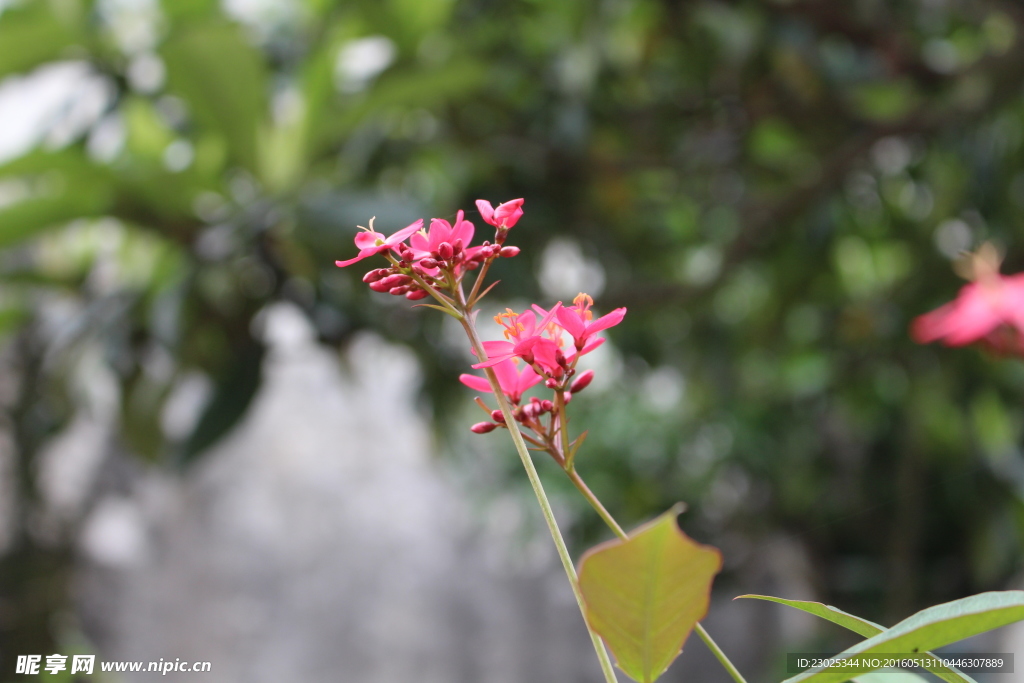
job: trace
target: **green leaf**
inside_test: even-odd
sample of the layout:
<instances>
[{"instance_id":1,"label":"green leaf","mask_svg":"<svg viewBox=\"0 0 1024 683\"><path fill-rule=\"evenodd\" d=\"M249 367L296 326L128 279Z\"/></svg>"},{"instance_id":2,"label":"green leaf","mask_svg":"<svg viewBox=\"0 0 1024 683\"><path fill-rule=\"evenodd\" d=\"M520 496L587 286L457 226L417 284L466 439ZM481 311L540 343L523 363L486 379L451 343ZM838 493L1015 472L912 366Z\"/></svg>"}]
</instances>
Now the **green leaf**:
<instances>
[{"instance_id":1,"label":"green leaf","mask_svg":"<svg viewBox=\"0 0 1024 683\"><path fill-rule=\"evenodd\" d=\"M770 601L796 608L835 623L863 636L869 638L884 632L885 628L875 623L845 612L834 607L817 602L790 600L769 596L749 594L737 598L750 598ZM975 683L972 678L953 668L942 666L928 667L928 670L949 683Z\"/></svg>"},{"instance_id":2,"label":"green leaf","mask_svg":"<svg viewBox=\"0 0 1024 683\"><path fill-rule=\"evenodd\" d=\"M391 108L412 107L430 109L451 100L463 97L486 83L487 71L481 64L467 61L428 71L421 70L388 74L380 79L370 90L366 98L355 104L339 117L329 129L325 127L323 144L342 139L354 128L381 111Z\"/></svg>"},{"instance_id":3,"label":"green leaf","mask_svg":"<svg viewBox=\"0 0 1024 683\"><path fill-rule=\"evenodd\" d=\"M0 248L6 248L37 235L45 230L56 227L77 218L102 215L112 206L113 198L112 190L100 183L83 182L72 190L65 191L58 195L33 198L18 202L0 210Z\"/></svg>"},{"instance_id":4,"label":"green leaf","mask_svg":"<svg viewBox=\"0 0 1024 683\"><path fill-rule=\"evenodd\" d=\"M214 393L192 433L183 446L182 461L187 464L203 451L213 445L229 432L245 414L262 382L262 363L265 353L265 346L254 340L248 340L244 346L235 350L233 359L217 381Z\"/></svg>"},{"instance_id":5,"label":"green leaf","mask_svg":"<svg viewBox=\"0 0 1024 683\"><path fill-rule=\"evenodd\" d=\"M791 600L769 596L753 594L747 594L736 597L736 599L756 599L774 602L792 607L809 613L844 627L867 638L883 632L885 628L875 623L847 613L834 607L819 602Z\"/></svg>"},{"instance_id":6,"label":"green leaf","mask_svg":"<svg viewBox=\"0 0 1024 683\"><path fill-rule=\"evenodd\" d=\"M1024 620L1024 590L985 593L931 607L915 614L889 629L846 650L836 657L872 654L904 654L923 653L1017 621ZM850 679L851 673L840 668L830 670L818 668L806 671L787 680L786 683L810 682L819 683L841 683Z\"/></svg>"},{"instance_id":7,"label":"green leaf","mask_svg":"<svg viewBox=\"0 0 1024 683\"><path fill-rule=\"evenodd\" d=\"M257 137L266 109L266 76L262 58L256 49L247 42L239 27L224 23L192 24L166 41L162 51L167 66L170 89L187 101L190 110L201 123L224 137L237 162L254 172L258 169Z\"/></svg>"},{"instance_id":8,"label":"green leaf","mask_svg":"<svg viewBox=\"0 0 1024 683\"><path fill-rule=\"evenodd\" d=\"M908 79L896 79L892 80L865 84L852 89L852 100L854 106L863 117L881 122L892 122L907 116L921 100L912 81Z\"/></svg>"},{"instance_id":9,"label":"green leaf","mask_svg":"<svg viewBox=\"0 0 1024 683\"><path fill-rule=\"evenodd\" d=\"M705 617L708 607L713 576L721 569L721 554L717 549L695 543L680 530L675 520L682 507L678 505L657 519L635 531L627 541L618 539L600 545L587 552L581 560L579 578L588 623L604 640L614 655L620 668L633 679L642 683L651 683L663 673L677 656L695 624Z\"/></svg>"},{"instance_id":10,"label":"green leaf","mask_svg":"<svg viewBox=\"0 0 1024 683\"><path fill-rule=\"evenodd\" d=\"M0 44L3 48L0 52L0 77L13 73L26 71L44 62L55 59L75 40L76 36L69 26L59 20L44 3L32 3L24 8L5 11L0 22Z\"/></svg>"}]
</instances>

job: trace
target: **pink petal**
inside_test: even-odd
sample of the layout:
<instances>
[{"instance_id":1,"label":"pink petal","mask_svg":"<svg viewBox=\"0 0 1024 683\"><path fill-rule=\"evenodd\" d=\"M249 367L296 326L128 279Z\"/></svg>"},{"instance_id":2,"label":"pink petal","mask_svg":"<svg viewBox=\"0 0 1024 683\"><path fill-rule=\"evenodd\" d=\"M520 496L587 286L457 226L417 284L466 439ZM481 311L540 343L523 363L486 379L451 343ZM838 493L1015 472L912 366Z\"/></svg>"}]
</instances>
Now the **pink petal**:
<instances>
[{"instance_id":1,"label":"pink petal","mask_svg":"<svg viewBox=\"0 0 1024 683\"><path fill-rule=\"evenodd\" d=\"M479 198L475 203L484 221L489 224L494 225L494 210L490 202Z\"/></svg>"},{"instance_id":2,"label":"pink petal","mask_svg":"<svg viewBox=\"0 0 1024 683\"><path fill-rule=\"evenodd\" d=\"M583 338L587 331L587 327L580 315L575 309L567 308L559 308L556 315L560 324L574 339L578 340Z\"/></svg>"},{"instance_id":3,"label":"pink petal","mask_svg":"<svg viewBox=\"0 0 1024 683\"><path fill-rule=\"evenodd\" d=\"M522 324L524 330L516 337L530 337L534 335L534 331L538 328L535 316L532 311L526 311L517 317L517 323Z\"/></svg>"},{"instance_id":4,"label":"pink petal","mask_svg":"<svg viewBox=\"0 0 1024 683\"><path fill-rule=\"evenodd\" d=\"M516 389L517 392L520 397L531 387L542 381L542 377L536 373L532 366L525 365L521 373L519 374Z\"/></svg>"},{"instance_id":5,"label":"pink petal","mask_svg":"<svg viewBox=\"0 0 1024 683\"><path fill-rule=\"evenodd\" d=\"M406 227L398 231L386 239L385 242L388 246L394 246L403 241L419 230L423 227L423 219L418 219L418 220Z\"/></svg>"},{"instance_id":6,"label":"pink petal","mask_svg":"<svg viewBox=\"0 0 1024 683\"><path fill-rule=\"evenodd\" d=\"M356 246L361 250L366 250L378 246L378 242L384 243L386 238L383 234L370 231L361 231L356 234L354 241Z\"/></svg>"},{"instance_id":7,"label":"pink petal","mask_svg":"<svg viewBox=\"0 0 1024 683\"><path fill-rule=\"evenodd\" d=\"M514 347L511 355L522 356L532 353L536 347L542 347L545 343L553 345L555 343L548 339L545 339L538 335L535 335L519 341Z\"/></svg>"},{"instance_id":8,"label":"pink petal","mask_svg":"<svg viewBox=\"0 0 1024 683\"><path fill-rule=\"evenodd\" d=\"M463 219L463 213L460 209L458 213L451 237L453 244L456 240L461 239L464 247L468 247L472 241L475 231L474 225L469 221Z\"/></svg>"},{"instance_id":9,"label":"pink petal","mask_svg":"<svg viewBox=\"0 0 1024 683\"><path fill-rule=\"evenodd\" d=\"M547 316L549 312L536 304L532 304L531 307L535 312L543 318Z\"/></svg>"},{"instance_id":10,"label":"pink petal","mask_svg":"<svg viewBox=\"0 0 1024 683\"><path fill-rule=\"evenodd\" d=\"M536 325L536 329L542 329L555 318L560 310L562 310L562 302L557 302L541 319Z\"/></svg>"},{"instance_id":11,"label":"pink petal","mask_svg":"<svg viewBox=\"0 0 1024 683\"><path fill-rule=\"evenodd\" d=\"M429 244L428 251L436 251L439 245L444 242L451 243L452 239L451 237L452 227L445 219L431 219L430 229L428 238Z\"/></svg>"},{"instance_id":12,"label":"pink petal","mask_svg":"<svg viewBox=\"0 0 1024 683\"><path fill-rule=\"evenodd\" d=\"M620 323L623 319L627 310L626 308L619 308L599 318L586 326L587 333L590 334L612 327Z\"/></svg>"},{"instance_id":13,"label":"pink petal","mask_svg":"<svg viewBox=\"0 0 1024 683\"><path fill-rule=\"evenodd\" d=\"M410 241L410 246L418 253L416 254L423 253L424 257L429 253L430 249L427 236L418 231L411 236Z\"/></svg>"},{"instance_id":14,"label":"pink petal","mask_svg":"<svg viewBox=\"0 0 1024 683\"><path fill-rule=\"evenodd\" d=\"M560 368L556 360L556 354L559 349L557 344L553 340L535 337L536 341L531 351L535 361L543 368L552 374L557 374Z\"/></svg>"},{"instance_id":15,"label":"pink petal","mask_svg":"<svg viewBox=\"0 0 1024 683\"><path fill-rule=\"evenodd\" d=\"M458 379L468 387L477 391L486 392L490 392L491 390L490 384L486 378L468 374L461 374Z\"/></svg>"},{"instance_id":16,"label":"pink petal","mask_svg":"<svg viewBox=\"0 0 1024 683\"><path fill-rule=\"evenodd\" d=\"M515 397L518 380L518 374L515 363L512 359L508 359L494 366L493 369L497 377L499 385L503 393L515 402L517 397Z\"/></svg>"},{"instance_id":17,"label":"pink petal","mask_svg":"<svg viewBox=\"0 0 1024 683\"><path fill-rule=\"evenodd\" d=\"M343 261L336 261L336 265L339 267L344 267L351 265L379 252L374 248L372 249L367 249L361 250L357 256L351 259Z\"/></svg>"},{"instance_id":18,"label":"pink petal","mask_svg":"<svg viewBox=\"0 0 1024 683\"><path fill-rule=\"evenodd\" d=\"M978 340L987 335L1003 322L992 305L991 292L985 292L978 283L972 283L962 288L956 300L916 319L912 326L912 334L917 341L924 343L940 340L951 346L962 346Z\"/></svg>"},{"instance_id":19,"label":"pink petal","mask_svg":"<svg viewBox=\"0 0 1024 683\"><path fill-rule=\"evenodd\" d=\"M590 337L578 354L581 356L591 352L605 342L605 338L599 337Z\"/></svg>"},{"instance_id":20,"label":"pink petal","mask_svg":"<svg viewBox=\"0 0 1024 683\"><path fill-rule=\"evenodd\" d=\"M496 223L508 228L512 228L523 214L522 206L524 199L520 198L503 203L494 210L494 219Z\"/></svg>"},{"instance_id":21,"label":"pink petal","mask_svg":"<svg viewBox=\"0 0 1024 683\"><path fill-rule=\"evenodd\" d=\"M488 360L471 366L475 369L479 369L485 367L491 367L501 362L510 358L514 355L514 346L511 342L501 341L483 341L484 350L488 357Z\"/></svg>"}]
</instances>

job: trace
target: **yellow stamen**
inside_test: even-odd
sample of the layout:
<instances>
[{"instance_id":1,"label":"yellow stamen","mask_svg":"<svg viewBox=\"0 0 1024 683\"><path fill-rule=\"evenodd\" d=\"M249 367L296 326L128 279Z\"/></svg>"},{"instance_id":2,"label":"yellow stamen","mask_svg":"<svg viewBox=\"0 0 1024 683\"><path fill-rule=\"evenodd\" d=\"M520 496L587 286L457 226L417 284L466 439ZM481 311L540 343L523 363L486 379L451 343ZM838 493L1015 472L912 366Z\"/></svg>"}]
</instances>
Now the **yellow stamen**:
<instances>
[{"instance_id":1,"label":"yellow stamen","mask_svg":"<svg viewBox=\"0 0 1024 683\"><path fill-rule=\"evenodd\" d=\"M577 311L584 316L587 321L591 321L593 316L590 309L594 302L591 296L581 292L574 298L573 303Z\"/></svg>"},{"instance_id":2,"label":"yellow stamen","mask_svg":"<svg viewBox=\"0 0 1024 683\"><path fill-rule=\"evenodd\" d=\"M508 307L505 312L494 317L495 322L505 327L504 335L507 341L517 336L525 330L524 324L518 322L519 315L514 312ZM502 318L508 318L508 323L504 322Z\"/></svg>"}]
</instances>

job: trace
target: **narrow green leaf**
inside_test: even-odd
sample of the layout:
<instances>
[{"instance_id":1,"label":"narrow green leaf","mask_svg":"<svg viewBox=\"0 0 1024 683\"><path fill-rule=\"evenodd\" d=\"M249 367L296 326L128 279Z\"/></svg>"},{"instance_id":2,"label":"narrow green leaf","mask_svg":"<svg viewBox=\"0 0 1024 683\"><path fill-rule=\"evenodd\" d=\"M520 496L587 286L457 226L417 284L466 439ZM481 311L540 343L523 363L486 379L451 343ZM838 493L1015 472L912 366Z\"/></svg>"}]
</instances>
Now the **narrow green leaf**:
<instances>
[{"instance_id":1,"label":"narrow green leaf","mask_svg":"<svg viewBox=\"0 0 1024 683\"><path fill-rule=\"evenodd\" d=\"M474 306L480 302L496 285L500 283L500 280L497 280L489 285L472 300L469 304L470 307Z\"/></svg>"},{"instance_id":2,"label":"narrow green leaf","mask_svg":"<svg viewBox=\"0 0 1024 683\"><path fill-rule=\"evenodd\" d=\"M809 613L837 624L868 638L883 632L885 628L875 623L847 613L836 608L819 602L791 600L769 596L753 594L739 595L736 599L747 598L774 602L792 607Z\"/></svg>"},{"instance_id":3,"label":"narrow green leaf","mask_svg":"<svg viewBox=\"0 0 1024 683\"><path fill-rule=\"evenodd\" d=\"M817 602L790 600L769 596L748 594L737 598L750 598L770 601L796 608L827 620L844 627L867 638L877 635L885 630L885 628L868 620L847 613L834 607ZM927 667L933 673L949 683L976 683L972 678L952 667L941 666Z\"/></svg>"},{"instance_id":4,"label":"narrow green leaf","mask_svg":"<svg viewBox=\"0 0 1024 683\"><path fill-rule=\"evenodd\" d=\"M923 653L1017 621L1024 620L1024 591L1002 591L985 593L931 607L915 614L889 629L846 650L836 657L885 653L898 654ZM806 671L787 680L786 683L801 683L807 681L817 683L841 683L850 679L852 673L840 669L819 669Z\"/></svg>"},{"instance_id":5,"label":"narrow green leaf","mask_svg":"<svg viewBox=\"0 0 1024 683\"><path fill-rule=\"evenodd\" d=\"M5 248L35 236L48 229L56 227L77 218L101 215L111 208L113 199L111 189L98 183L86 184L61 194L28 199L13 204L0 210L0 248Z\"/></svg>"},{"instance_id":6,"label":"narrow green leaf","mask_svg":"<svg viewBox=\"0 0 1024 683\"><path fill-rule=\"evenodd\" d=\"M569 452L566 458L566 469L571 468L572 464L573 463L577 452L585 441L588 435L588 430L585 430L571 443Z\"/></svg>"},{"instance_id":7,"label":"narrow green leaf","mask_svg":"<svg viewBox=\"0 0 1024 683\"><path fill-rule=\"evenodd\" d=\"M579 578L588 623L604 640L616 658L618 666L629 676L640 683L652 683L663 673L677 656L694 626L707 612L713 578L721 568L721 554L717 549L695 543L680 530L675 520L682 507L677 505L655 520L635 531L628 540L615 540L600 545L587 552L581 560Z\"/></svg>"}]
</instances>

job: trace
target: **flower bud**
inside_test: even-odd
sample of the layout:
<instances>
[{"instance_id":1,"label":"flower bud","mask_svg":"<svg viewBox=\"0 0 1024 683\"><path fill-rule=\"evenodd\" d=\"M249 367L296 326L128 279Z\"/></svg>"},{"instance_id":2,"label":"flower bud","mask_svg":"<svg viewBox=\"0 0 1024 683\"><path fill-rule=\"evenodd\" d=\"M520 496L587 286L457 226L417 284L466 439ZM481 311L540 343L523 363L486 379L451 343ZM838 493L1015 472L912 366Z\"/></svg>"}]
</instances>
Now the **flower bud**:
<instances>
[{"instance_id":1,"label":"flower bud","mask_svg":"<svg viewBox=\"0 0 1024 683\"><path fill-rule=\"evenodd\" d=\"M425 290L416 288L418 289L412 289L405 295L407 299L411 301L420 300L428 296L428 292Z\"/></svg>"},{"instance_id":2,"label":"flower bud","mask_svg":"<svg viewBox=\"0 0 1024 683\"><path fill-rule=\"evenodd\" d=\"M399 253L402 260L407 263L412 263L415 257L413 252L405 243L401 243L399 247Z\"/></svg>"},{"instance_id":3,"label":"flower bud","mask_svg":"<svg viewBox=\"0 0 1024 683\"><path fill-rule=\"evenodd\" d=\"M490 422L480 422L471 426L470 429L473 432L479 434L485 434L490 432L497 428L498 425Z\"/></svg>"},{"instance_id":4,"label":"flower bud","mask_svg":"<svg viewBox=\"0 0 1024 683\"><path fill-rule=\"evenodd\" d=\"M390 289L389 285L383 283L383 281L377 281L369 284L370 289L376 292L386 292Z\"/></svg>"},{"instance_id":5,"label":"flower bud","mask_svg":"<svg viewBox=\"0 0 1024 683\"><path fill-rule=\"evenodd\" d=\"M419 265L424 269L430 270L434 269L438 267L438 263L435 259L429 258L425 258L419 261Z\"/></svg>"},{"instance_id":6,"label":"flower bud","mask_svg":"<svg viewBox=\"0 0 1024 683\"><path fill-rule=\"evenodd\" d=\"M480 262L477 260L474 260L467 262L465 266L466 270L477 270L480 266Z\"/></svg>"},{"instance_id":7,"label":"flower bud","mask_svg":"<svg viewBox=\"0 0 1024 683\"><path fill-rule=\"evenodd\" d=\"M379 281L382 286L386 286L389 289L408 284L413 281L411 277L400 273L396 273L388 276Z\"/></svg>"},{"instance_id":8,"label":"flower bud","mask_svg":"<svg viewBox=\"0 0 1024 683\"><path fill-rule=\"evenodd\" d=\"M388 293L395 296L404 295L412 289L408 286L400 286L389 289Z\"/></svg>"},{"instance_id":9,"label":"flower bud","mask_svg":"<svg viewBox=\"0 0 1024 683\"><path fill-rule=\"evenodd\" d=\"M520 252L520 248L513 246L507 246L501 248L499 253L501 257L506 258L511 258L517 256Z\"/></svg>"},{"instance_id":10,"label":"flower bud","mask_svg":"<svg viewBox=\"0 0 1024 683\"><path fill-rule=\"evenodd\" d=\"M573 382L570 388L570 393L574 393L584 390L592 381L595 374L593 370L587 370L579 375Z\"/></svg>"},{"instance_id":11,"label":"flower bud","mask_svg":"<svg viewBox=\"0 0 1024 683\"><path fill-rule=\"evenodd\" d=\"M451 259L454 254L454 250L451 244L447 242L442 242L437 249L437 253L440 260L447 261Z\"/></svg>"},{"instance_id":12,"label":"flower bud","mask_svg":"<svg viewBox=\"0 0 1024 683\"><path fill-rule=\"evenodd\" d=\"M573 394L567 391L563 393L563 396L564 402L567 406L569 404L572 398Z\"/></svg>"},{"instance_id":13,"label":"flower bud","mask_svg":"<svg viewBox=\"0 0 1024 683\"><path fill-rule=\"evenodd\" d=\"M546 399L541 401L540 405L543 412L550 412L554 409L554 405L552 401Z\"/></svg>"},{"instance_id":14,"label":"flower bud","mask_svg":"<svg viewBox=\"0 0 1024 683\"><path fill-rule=\"evenodd\" d=\"M491 419L500 424L505 424L504 416L501 410L495 410L491 412Z\"/></svg>"},{"instance_id":15,"label":"flower bud","mask_svg":"<svg viewBox=\"0 0 1024 683\"><path fill-rule=\"evenodd\" d=\"M462 239L458 237L452 245L454 254L459 254L463 251L464 247L464 243Z\"/></svg>"},{"instance_id":16,"label":"flower bud","mask_svg":"<svg viewBox=\"0 0 1024 683\"><path fill-rule=\"evenodd\" d=\"M567 368L567 362L564 354L560 349L556 349L554 354L556 363L562 368Z\"/></svg>"},{"instance_id":17,"label":"flower bud","mask_svg":"<svg viewBox=\"0 0 1024 683\"><path fill-rule=\"evenodd\" d=\"M550 389L555 389L559 387L560 382L554 378L550 378L545 381L545 386Z\"/></svg>"},{"instance_id":18,"label":"flower bud","mask_svg":"<svg viewBox=\"0 0 1024 683\"><path fill-rule=\"evenodd\" d=\"M389 273L389 269L382 268L380 269L374 269L368 272L363 276L362 281L368 284L378 281L384 277Z\"/></svg>"}]
</instances>

